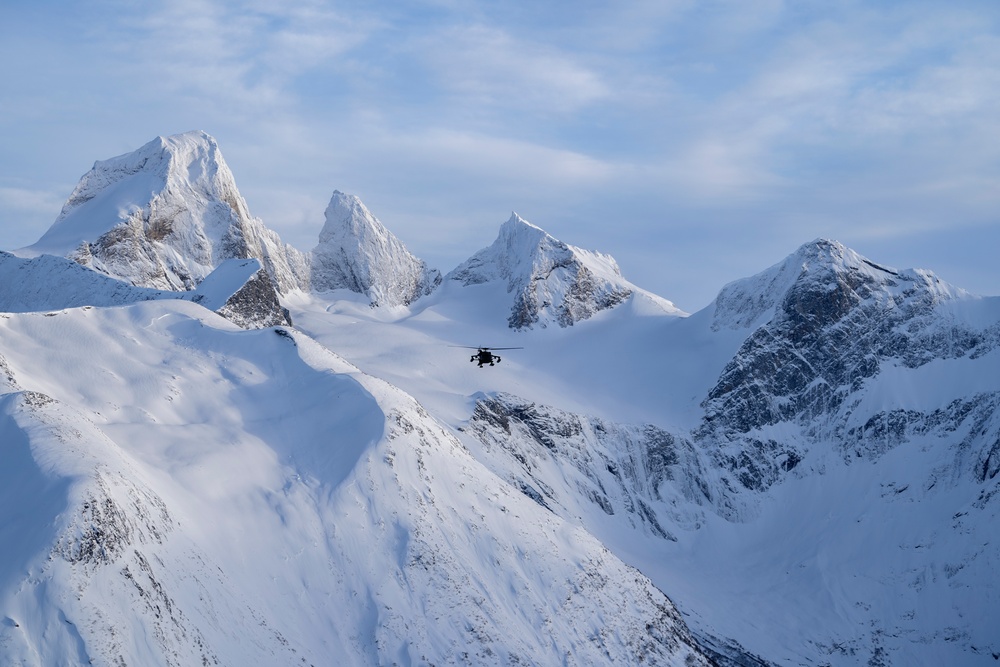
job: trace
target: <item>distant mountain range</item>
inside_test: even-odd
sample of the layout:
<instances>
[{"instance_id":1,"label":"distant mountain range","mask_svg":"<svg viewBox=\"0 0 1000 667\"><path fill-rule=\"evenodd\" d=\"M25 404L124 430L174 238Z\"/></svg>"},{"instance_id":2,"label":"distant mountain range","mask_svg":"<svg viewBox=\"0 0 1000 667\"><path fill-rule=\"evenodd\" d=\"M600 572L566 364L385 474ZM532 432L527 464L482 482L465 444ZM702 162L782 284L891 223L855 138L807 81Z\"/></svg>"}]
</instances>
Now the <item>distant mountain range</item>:
<instances>
[{"instance_id":1,"label":"distant mountain range","mask_svg":"<svg viewBox=\"0 0 1000 667\"><path fill-rule=\"evenodd\" d=\"M626 280L612 257L573 247L512 213L493 243L444 275L413 255L355 196L334 191L315 249L297 251L251 214L214 139L201 131L154 140L131 154L94 163L50 229L33 246L0 255L0 544L0 663L16 665L538 664L771 665L986 665L1000 661L1000 552L995 529L1000 499L1000 298L971 295L925 271L884 267L829 239L814 240L755 276L726 285L712 304L692 316ZM468 364L468 348L514 347L494 368Z\"/></svg>"}]
</instances>

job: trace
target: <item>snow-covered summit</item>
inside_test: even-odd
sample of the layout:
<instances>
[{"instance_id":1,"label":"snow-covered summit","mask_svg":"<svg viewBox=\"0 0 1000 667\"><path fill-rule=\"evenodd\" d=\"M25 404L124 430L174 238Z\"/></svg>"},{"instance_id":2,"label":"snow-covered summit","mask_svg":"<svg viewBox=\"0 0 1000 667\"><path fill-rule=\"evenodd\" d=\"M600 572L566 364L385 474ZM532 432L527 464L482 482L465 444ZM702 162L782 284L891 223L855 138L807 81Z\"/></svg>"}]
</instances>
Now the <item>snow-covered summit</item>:
<instances>
[{"instance_id":1,"label":"snow-covered summit","mask_svg":"<svg viewBox=\"0 0 1000 667\"><path fill-rule=\"evenodd\" d=\"M314 290L321 291L344 289L367 295L375 305L405 305L430 292L441 280L440 272L427 267L425 263L411 254L399 239L390 232L365 206L357 196L335 191L325 212L326 221L311 256L311 285Z\"/></svg>"},{"instance_id":2,"label":"snow-covered summit","mask_svg":"<svg viewBox=\"0 0 1000 667\"><path fill-rule=\"evenodd\" d=\"M807 293L817 297L820 310L811 312L813 316L835 317L857 302L864 295L880 290L886 296L919 291L934 303L960 296L968 296L967 292L941 281L932 272L919 269L898 270L877 264L838 242L822 238L802 245L784 260L753 276L735 281L723 287L714 303L713 328L751 329L770 320L782 308L796 310L805 306L801 301Z\"/></svg>"},{"instance_id":3,"label":"snow-covered summit","mask_svg":"<svg viewBox=\"0 0 1000 667\"><path fill-rule=\"evenodd\" d=\"M553 323L566 327L626 301L640 299L664 314L684 314L670 302L637 287L624 279L616 262L610 255L584 250L564 243L522 218L515 212L501 227L497 238L492 245L478 252L446 276L467 286L495 282L505 282L508 293L515 294L508 323L512 329L526 329L535 326L545 327Z\"/></svg>"},{"instance_id":4,"label":"snow-covered summit","mask_svg":"<svg viewBox=\"0 0 1000 667\"><path fill-rule=\"evenodd\" d=\"M165 137L158 137L134 152L97 162L81 179L53 225L35 244L17 252L27 256L47 254L70 257L78 262L138 286L175 290L191 290L224 260L258 258L280 292L297 288L306 272L305 258L251 215L215 139L201 130Z\"/></svg>"}]
</instances>

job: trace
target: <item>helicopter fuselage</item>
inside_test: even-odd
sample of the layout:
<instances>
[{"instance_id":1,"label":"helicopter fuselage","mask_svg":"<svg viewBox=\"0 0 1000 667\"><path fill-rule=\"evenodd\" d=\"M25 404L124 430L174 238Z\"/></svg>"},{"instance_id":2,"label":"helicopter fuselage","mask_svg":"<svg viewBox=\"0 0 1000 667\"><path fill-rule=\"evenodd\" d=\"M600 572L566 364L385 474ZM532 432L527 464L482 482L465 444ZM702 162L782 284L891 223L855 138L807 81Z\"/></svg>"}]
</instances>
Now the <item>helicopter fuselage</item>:
<instances>
[{"instance_id":1,"label":"helicopter fuselage","mask_svg":"<svg viewBox=\"0 0 1000 667\"><path fill-rule=\"evenodd\" d=\"M470 357L470 362L478 362L478 367L483 367L484 363L492 366L501 361L500 356L493 354L490 350L481 348L474 354Z\"/></svg>"}]
</instances>

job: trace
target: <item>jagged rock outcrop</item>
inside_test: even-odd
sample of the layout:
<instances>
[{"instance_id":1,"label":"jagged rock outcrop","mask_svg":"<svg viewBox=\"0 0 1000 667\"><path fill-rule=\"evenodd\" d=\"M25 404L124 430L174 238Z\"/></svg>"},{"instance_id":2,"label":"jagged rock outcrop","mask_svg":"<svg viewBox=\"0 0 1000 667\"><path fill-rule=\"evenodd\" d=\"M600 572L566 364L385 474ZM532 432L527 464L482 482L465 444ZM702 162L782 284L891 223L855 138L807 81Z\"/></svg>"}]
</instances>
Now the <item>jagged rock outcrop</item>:
<instances>
[{"instance_id":1,"label":"jagged rock outcrop","mask_svg":"<svg viewBox=\"0 0 1000 667\"><path fill-rule=\"evenodd\" d=\"M276 291L268 275L256 259L237 260L233 259L223 263L196 288L196 294L192 300L216 312L246 329L253 329L292 324L288 310L281 305Z\"/></svg>"},{"instance_id":2,"label":"jagged rock outcrop","mask_svg":"<svg viewBox=\"0 0 1000 667\"><path fill-rule=\"evenodd\" d=\"M316 291L344 289L369 296L373 305L383 306L406 305L429 293L441 282L439 271L427 267L425 263L411 254L405 247L365 206L358 197L335 190L325 213L326 221L319 237L319 242L311 254L311 286Z\"/></svg>"},{"instance_id":3,"label":"jagged rock outcrop","mask_svg":"<svg viewBox=\"0 0 1000 667\"><path fill-rule=\"evenodd\" d=\"M525 329L553 324L568 327L599 312L616 306L631 298L644 298L666 313L683 314L668 301L637 288L623 278L615 260L608 255L587 251L561 242L512 212L510 219L502 225L498 237L492 245L482 250L448 274L446 278L467 286L502 281L514 298L508 322L511 329Z\"/></svg>"},{"instance_id":4,"label":"jagged rock outcrop","mask_svg":"<svg viewBox=\"0 0 1000 667\"><path fill-rule=\"evenodd\" d=\"M726 503L720 485L706 475L706 461L688 437L674 434L650 424L636 425L619 424L542 405L505 393L478 397L468 428L485 446L494 471L544 508L566 517L594 514L577 510L576 504L584 499L606 515L631 524L634 529L674 541L670 526L695 527L700 521L701 511L690 508Z\"/></svg>"},{"instance_id":5,"label":"jagged rock outcrop","mask_svg":"<svg viewBox=\"0 0 1000 667\"><path fill-rule=\"evenodd\" d=\"M986 395L961 397L949 410L938 406L928 413L912 410L870 410L864 400L877 387L880 374L894 368L915 369L935 361L963 358L975 359L996 349L1000 340L1000 324L980 325L966 312L977 307L978 298L947 284L928 271L884 268L833 241L819 240L805 245L783 262L751 278L735 282L722 290L714 305L713 329L747 329L749 334L703 402L706 417L697 435L702 442L724 443L718 453L746 489L764 490L802 462L811 441L837 442L845 457L873 457L904 440L905 432L963 431L982 402L997 407L996 396ZM773 433L782 424L793 424L802 438L790 439Z\"/></svg>"},{"instance_id":6,"label":"jagged rock outcrop","mask_svg":"<svg viewBox=\"0 0 1000 667\"><path fill-rule=\"evenodd\" d=\"M278 291L286 292L307 287L308 263L305 255L285 244L258 219L252 217L214 138L203 132L190 132L168 137L158 137L136 151L97 163L83 176L53 225L36 243L18 252L27 255L50 254L66 257L136 286L165 290L191 290L224 260L258 258Z\"/></svg>"}]
</instances>

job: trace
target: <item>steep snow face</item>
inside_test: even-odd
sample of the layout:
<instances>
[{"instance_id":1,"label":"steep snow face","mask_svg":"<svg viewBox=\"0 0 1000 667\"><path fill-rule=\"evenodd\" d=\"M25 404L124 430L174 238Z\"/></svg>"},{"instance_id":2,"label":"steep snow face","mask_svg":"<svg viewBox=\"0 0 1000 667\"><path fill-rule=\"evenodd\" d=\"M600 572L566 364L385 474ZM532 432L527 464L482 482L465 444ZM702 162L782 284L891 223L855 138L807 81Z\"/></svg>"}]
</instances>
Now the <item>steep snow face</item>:
<instances>
[{"instance_id":1,"label":"steep snow face","mask_svg":"<svg viewBox=\"0 0 1000 667\"><path fill-rule=\"evenodd\" d=\"M508 322L511 329L544 328L551 324L568 327L601 311L612 308L628 300L641 300L651 309L660 313L683 315L672 303L638 288L624 279L614 259L610 256L580 249L562 242L513 213L510 219L501 226L499 236L491 246L480 251L445 277L467 286L493 282L504 282L514 299Z\"/></svg>"},{"instance_id":2,"label":"steep snow face","mask_svg":"<svg viewBox=\"0 0 1000 667\"><path fill-rule=\"evenodd\" d=\"M214 138L203 132L193 132L167 137L159 137L134 152L99 162L80 180L52 227L33 245L18 252L25 255L52 254L67 257L137 286L169 290L190 290L225 259L256 258L261 261L276 287L283 292L302 287L308 269L303 255L284 243L257 218L252 218Z\"/></svg>"},{"instance_id":3,"label":"steep snow face","mask_svg":"<svg viewBox=\"0 0 1000 667\"><path fill-rule=\"evenodd\" d=\"M0 664L452 664L623 664L708 665L671 602L637 571L625 565L584 530L553 515L485 468L412 398L354 368L306 336L284 328L243 332L194 304L171 299L117 308L76 309L53 314L6 314L0 317L0 445L5 463L0 473L0 536L9 548L0 553Z\"/></svg>"},{"instance_id":4,"label":"steep snow face","mask_svg":"<svg viewBox=\"0 0 1000 667\"><path fill-rule=\"evenodd\" d=\"M843 459L827 455L811 474L791 477L759 498L759 513L749 522L720 521L713 511L723 511L732 477L685 434L671 434L654 426L617 424L504 395L479 396L466 432L479 441L477 457L549 512L577 519L615 553L627 554L664 589L677 593L697 635L728 660L719 664L758 665L761 655L780 664L883 665L991 663L1000 652L995 636L997 587L994 571L1000 556L994 535L1000 504L997 481L982 477L964 434L987 430L986 443L995 441L996 405L969 419L971 423L950 434L943 418L931 428L919 422L907 441L878 459ZM762 633L761 615L769 621Z\"/></svg>"},{"instance_id":5,"label":"steep snow face","mask_svg":"<svg viewBox=\"0 0 1000 667\"><path fill-rule=\"evenodd\" d=\"M499 475L545 509L565 518L586 517L584 526L604 541L628 528L645 535L677 542L676 529L695 529L704 521L704 507L723 502L726 489L717 479L709 479L709 462L686 435L671 433L652 424L629 425L572 413L501 392L494 395L479 395L467 429L485 446L479 456Z\"/></svg>"},{"instance_id":6,"label":"steep snow face","mask_svg":"<svg viewBox=\"0 0 1000 667\"><path fill-rule=\"evenodd\" d=\"M406 305L434 289L441 281L440 272L427 267L423 261L413 256L405 247L364 205L358 197L335 191L325 213L326 221L319 237L319 242L311 254L311 286L318 291L345 289L368 296L373 305Z\"/></svg>"}]
</instances>

